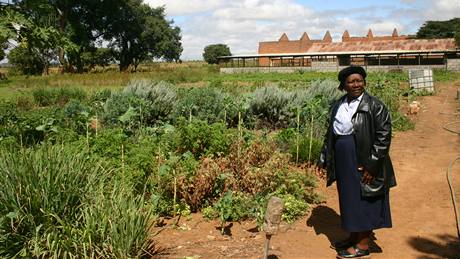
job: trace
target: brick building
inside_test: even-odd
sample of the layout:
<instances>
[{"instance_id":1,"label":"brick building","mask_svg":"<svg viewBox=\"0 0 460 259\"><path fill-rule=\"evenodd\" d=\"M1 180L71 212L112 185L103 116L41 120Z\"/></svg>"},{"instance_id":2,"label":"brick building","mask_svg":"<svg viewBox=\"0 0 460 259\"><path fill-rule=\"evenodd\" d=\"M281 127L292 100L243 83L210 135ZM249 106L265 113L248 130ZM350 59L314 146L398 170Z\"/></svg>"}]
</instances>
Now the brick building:
<instances>
[{"instance_id":1,"label":"brick building","mask_svg":"<svg viewBox=\"0 0 460 259\"><path fill-rule=\"evenodd\" d=\"M328 30L322 40L312 40L305 31L299 40L290 40L284 32L277 41L259 42L258 54L250 55L240 55L221 57L224 66L231 69L222 68L223 72L231 72L236 68L243 71L251 71L257 68L258 71L270 71L289 72L295 70L334 71L339 71L341 67L353 64L365 66L369 70L382 70L420 68L420 67L441 68L460 71L460 50L456 45L453 38L443 39L412 39L404 35L398 35L396 28L390 36L374 36L370 28L365 37L351 37L347 30L343 33L341 42L334 42Z\"/></svg>"}]
</instances>

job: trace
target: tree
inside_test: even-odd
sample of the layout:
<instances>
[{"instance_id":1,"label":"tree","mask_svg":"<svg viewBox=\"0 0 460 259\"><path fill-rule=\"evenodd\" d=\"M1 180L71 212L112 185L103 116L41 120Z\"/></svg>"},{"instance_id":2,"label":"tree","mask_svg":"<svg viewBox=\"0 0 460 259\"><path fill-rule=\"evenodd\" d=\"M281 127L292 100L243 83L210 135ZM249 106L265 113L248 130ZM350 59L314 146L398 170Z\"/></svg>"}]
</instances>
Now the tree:
<instances>
[{"instance_id":1,"label":"tree","mask_svg":"<svg viewBox=\"0 0 460 259\"><path fill-rule=\"evenodd\" d=\"M90 70L96 66L100 66L104 67L107 66L115 61L114 53L113 53L112 49L108 48L97 48L90 51L83 52L80 56L81 60L84 65L85 69L89 71Z\"/></svg>"},{"instance_id":2,"label":"tree","mask_svg":"<svg viewBox=\"0 0 460 259\"><path fill-rule=\"evenodd\" d=\"M168 60L178 60L182 51L180 31L180 28L172 26L173 21L166 21L165 16L164 7L153 8L147 5L142 3L142 0L126 0L123 7L110 14L104 35L104 39L110 42L109 47L113 48L119 62L120 71L126 71L131 65L135 71L140 62L151 59L157 59L162 58Z\"/></svg>"},{"instance_id":3,"label":"tree","mask_svg":"<svg viewBox=\"0 0 460 259\"><path fill-rule=\"evenodd\" d=\"M87 53L92 52L105 42L114 53L120 65L120 71L126 70L132 66L135 70L140 62L150 59L164 59L169 61L178 60L182 51L180 29L173 26L173 21L166 21L163 7L153 8L143 3L143 0L117 0L105 1L83 0L12 0L13 4L7 7L21 14L25 21L21 21L19 30L15 39L18 44L39 56L43 63L45 73L51 60L58 60L63 67L72 70L74 66L78 72L82 72L88 57L98 57ZM3 39L0 29L0 46Z\"/></svg>"},{"instance_id":4,"label":"tree","mask_svg":"<svg viewBox=\"0 0 460 259\"><path fill-rule=\"evenodd\" d=\"M14 71L22 74L29 75L34 75L42 73L44 69L44 66L42 61L38 55L30 49L22 46L18 46L10 51L8 55L9 63L12 64Z\"/></svg>"},{"instance_id":5,"label":"tree","mask_svg":"<svg viewBox=\"0 0 460 259\"><path fill-rule=\"evenodd\" d=\"M71 48L73 44L67 37L56 29L54 22L53 10L50 6L42 3L42 0L34 1L14 1L17 5L10 5L2 8L1 13L3 28L1 31L9 31L7 38L7 42L16 42L15 46L19 53L26 53L34 57L28 58L20 58L16 60L19 62L24 62L39 61L43 69L41 74L48 74L48 68L51 61L56 59L57 55L57 51L59 47ZM21 67L39 67L35 64L21 64ZM36 71L27 69L17 69L21 71Z\"/></svg>"},{"instance_id":6,"label":"tree","mask_svg":"<svg viewBox=\"0 0 460 259\"><path fill-rule=\"evenodd\" d=\"M460 49L460 30L458 31L454 34L454 38L458 49L459 47Z\"/></svg>"},{"instance_id":7,"label":"tree","mask_svg":"<svg viewBox=\"0 0 460 259\"><path fill-rule=\"evenodd\" d=\"M205 61L209 64L217 64L218 62L218 57L221 56L230 56L232 55L228 46L224 44L211 44L213 45L209 45L204 48L203 57Z\"/></svg>"},{"instance_id":8,"label":"tree","mask_svg":"<svg viewBox=\"0 0 460 259\"><path fill-rule=\"evenodd\" d=\"M455 33L460 31L460 18L454 18L447 21L428 21L423 24L419 29L416 35L417 38L425 38L429 39L434 38L453 38Z\"/></svg>"}]
</instances>

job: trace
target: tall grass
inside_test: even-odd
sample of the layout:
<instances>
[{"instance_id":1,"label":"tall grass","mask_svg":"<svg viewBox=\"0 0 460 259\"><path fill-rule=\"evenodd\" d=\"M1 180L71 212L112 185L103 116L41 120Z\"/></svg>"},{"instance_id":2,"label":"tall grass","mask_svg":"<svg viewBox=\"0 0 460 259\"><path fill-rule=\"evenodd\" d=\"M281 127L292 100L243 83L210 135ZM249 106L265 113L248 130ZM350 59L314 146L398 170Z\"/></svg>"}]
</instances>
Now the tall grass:
<instances>
[{"instance_id":1,"label":"tall grass","mask_svg":"<svg viewBox=\"0 0 460 259\"><path fill-rule=\"evenodd\" d=\"M152 214L143 208L143 201L141 197L134 197L129 187L121 182L117 183L112 177L113 173L105 169L78 147L60 146L45 146L28 149L22 149L15 152L0 150L0 257L10 258L15 257L75 258L86 257L103 257L130 258L145 255L152 246L147 233Z\"/></svg>"}]
</instances>

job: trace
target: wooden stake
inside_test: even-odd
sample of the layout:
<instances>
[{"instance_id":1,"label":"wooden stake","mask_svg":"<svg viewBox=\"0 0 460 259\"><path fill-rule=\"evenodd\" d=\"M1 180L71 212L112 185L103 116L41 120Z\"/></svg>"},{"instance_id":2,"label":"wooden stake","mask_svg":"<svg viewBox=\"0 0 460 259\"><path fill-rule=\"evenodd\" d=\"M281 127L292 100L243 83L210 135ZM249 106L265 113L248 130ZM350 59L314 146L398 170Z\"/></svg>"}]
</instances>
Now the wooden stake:
<instances>
[{"instance_id":1,"label":"wooden stake","mask_svg":"<svg viewBox=\"0 0 460 259\"><path fill-rule=\"evenodd\" d=\"M266 234L266 237L264 247L264 257L262 258L266 259L268 258L269 252L269 248L270 240L272 235Z\"/></svg>"}]
</instances>

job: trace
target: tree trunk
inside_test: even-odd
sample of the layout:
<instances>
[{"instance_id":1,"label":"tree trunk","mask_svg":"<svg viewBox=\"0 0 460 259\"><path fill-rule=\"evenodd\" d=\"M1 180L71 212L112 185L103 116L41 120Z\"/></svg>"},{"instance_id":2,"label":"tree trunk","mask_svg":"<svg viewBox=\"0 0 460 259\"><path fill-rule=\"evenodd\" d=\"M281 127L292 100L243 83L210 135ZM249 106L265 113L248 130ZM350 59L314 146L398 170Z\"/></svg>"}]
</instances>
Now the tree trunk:
<instances>
[{"instance_id":1,"label":"tree trunk","mask_svg":"<svg viewBox=\"0 0 460 259\"><path fill-rule=\"evenodd\" d=\"M57 9L59 16L59 29L61 34L64 34L65 30L67 26L68 20L68 15L66 11L58 8ZM60 46L59 49L58 60L59 58L60 66L64 69L59 69L60 72L61 70L61 74L63 74L66 68L67 64L67 62L65 58L65 51L63 46Z\"/></svg>"}]
</instances>

